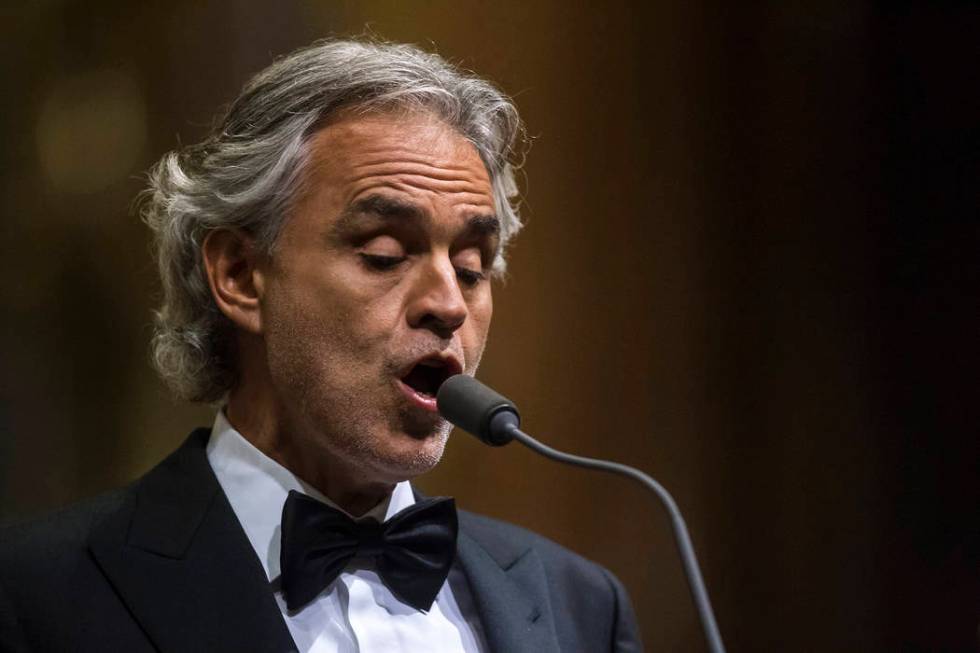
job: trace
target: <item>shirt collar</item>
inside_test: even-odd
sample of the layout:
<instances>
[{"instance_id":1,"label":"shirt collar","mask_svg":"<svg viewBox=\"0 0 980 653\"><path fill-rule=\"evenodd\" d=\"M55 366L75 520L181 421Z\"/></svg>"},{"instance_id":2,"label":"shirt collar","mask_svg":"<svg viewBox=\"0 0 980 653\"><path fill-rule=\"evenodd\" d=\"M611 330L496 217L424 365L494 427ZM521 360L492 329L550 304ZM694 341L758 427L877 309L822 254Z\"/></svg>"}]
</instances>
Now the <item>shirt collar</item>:
<instances>
[{"instance_id":1,"label":"shirt collar","mask_svg":"<svg viewBox=\"0 0 980 653\"><path fill-rule=\"evenodd\" d=\"M290 489L301 492L340 510L337 506L321 493L255 447L228 422L223 410L218 410L207 449L207 456L218 481L271 581L281 575L279 566L282 509ZM409 481L403 481L396 485L391 495L358 519L370 517L384 521L416 502Z\"/></svg>"}]
</instances>

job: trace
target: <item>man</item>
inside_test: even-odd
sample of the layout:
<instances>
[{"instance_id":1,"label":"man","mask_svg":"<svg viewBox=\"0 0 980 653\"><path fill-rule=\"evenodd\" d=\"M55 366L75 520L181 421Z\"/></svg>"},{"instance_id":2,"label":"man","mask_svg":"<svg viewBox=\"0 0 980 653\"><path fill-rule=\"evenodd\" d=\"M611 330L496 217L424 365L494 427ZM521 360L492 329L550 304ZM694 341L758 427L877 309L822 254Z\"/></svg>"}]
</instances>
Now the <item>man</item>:
<instances>
[{"instance_id":1,"label":"man","mask_svg":"<svg viewBox=\"0 0 980 653\"><path fill-rule=\"evenodd\" d=\"M418 497L407 482L439 462L450 427L436 412L434 394L445 377L477 370L492 315L490 277L504 270L504 247L519 228L510 163L521 127L514 106L494 88L411 46L330 40L296 52L254 77L207 140L165 157L152 173L144 214L155 235L164 295L154 342L155 365L177 394L190 400L221 402L213 429L195 431L178 451L130 487L4 534L0 548L0 649L7 651L591 651L640 649L631 608L622 587L607 571L537 536L497 521L454 510L451 501Z\"/></svg>"}]
</instances>

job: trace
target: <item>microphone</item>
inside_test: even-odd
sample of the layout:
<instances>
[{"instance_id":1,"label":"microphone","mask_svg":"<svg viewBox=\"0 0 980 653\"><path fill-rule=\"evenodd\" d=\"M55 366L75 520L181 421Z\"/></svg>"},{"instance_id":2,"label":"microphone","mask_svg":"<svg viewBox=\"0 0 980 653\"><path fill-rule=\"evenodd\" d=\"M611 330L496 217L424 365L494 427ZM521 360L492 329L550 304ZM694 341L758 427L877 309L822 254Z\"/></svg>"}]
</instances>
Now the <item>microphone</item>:
<instances>
[{"instance_id":1,"label":"microphone","mask_svg":"<svg viewBox=\"0 0 980 653\"><path fill-rule=\"evenodd\" d=\"M515 439L541 455L567 464L619 474L637 481L656 495L668 514L694 604L697 610L709 651L713 653L726 653L724 648L686 525L674 500L667 490L654 479L640 470L618 463L579 456L559 451L540 442L520 430L520 418L515 404L471 376L455 375L443 382L437 393L437 406L441 415L450 422L473 435L490 446L503 446Z\"/></svg>"},{"instance_id":2,"label":"microphone","mask_svg":"<svg viewBox=\"0 0 980 653\"><path fill-rule=\"evenodd\" d=\"M450 377L440 385L437 394L437 406L441 415L450 422L475 436L489 446L502 446L514 440L513 429L519 428L520 422L519 414L513 402L470 376L460 374Z\"/></svg>"}]
</instances>

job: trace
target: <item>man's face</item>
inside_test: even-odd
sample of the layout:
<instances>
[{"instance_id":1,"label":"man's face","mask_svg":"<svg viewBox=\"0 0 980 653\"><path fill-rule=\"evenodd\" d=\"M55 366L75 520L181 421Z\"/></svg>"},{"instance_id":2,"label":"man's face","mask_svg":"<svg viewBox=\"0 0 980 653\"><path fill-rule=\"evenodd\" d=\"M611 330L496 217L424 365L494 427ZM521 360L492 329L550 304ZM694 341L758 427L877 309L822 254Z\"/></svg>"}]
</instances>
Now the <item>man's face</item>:
<instances>
[{"instance_id":1,"label":"man's face","mask_svg":"<svg viewBox=\"0 0 980 653\"><path fill-rule=\"evenodd\" d=\"M463 136L427 114L351 114L322 128L310 141L310 159L301 196L284 225L272 255L261 271L261 321L273 390L280 408L280 426L298 448L334 458L365 474L365 480L396 482L426 471L440 460L450 426L435 413L434 393L439 382L453 372L474 373L483 351L493 309L489 273L498 244L498 226L489 176L475 148Z\"/></svg>"}]
</instances>

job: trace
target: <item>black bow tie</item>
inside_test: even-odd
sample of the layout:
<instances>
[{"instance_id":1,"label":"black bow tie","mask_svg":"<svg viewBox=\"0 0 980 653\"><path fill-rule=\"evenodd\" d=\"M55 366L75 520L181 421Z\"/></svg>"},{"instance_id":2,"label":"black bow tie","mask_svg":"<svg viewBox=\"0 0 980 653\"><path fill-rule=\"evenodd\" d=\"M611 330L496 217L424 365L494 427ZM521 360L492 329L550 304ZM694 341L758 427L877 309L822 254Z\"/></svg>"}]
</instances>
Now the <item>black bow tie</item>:
<instances>
[{"instance_id":1,"label":"black bow tie","mask_svg":"<svg viewBox=\"0 0 980 653\"><path fill-rule=\"evenodd\" d=\"M420 610L429 610L446 578L455 556L458 525L454 500L450 498L429 498L398 512L382 525L373 519L354 521L343 513L299 492L290 491L283 508L281 554L281 587L288 609L292 611L302 608L333 582L353 557L375 559L376 570L384 584L401 600Z\"/></svg>"}]
</instances>

